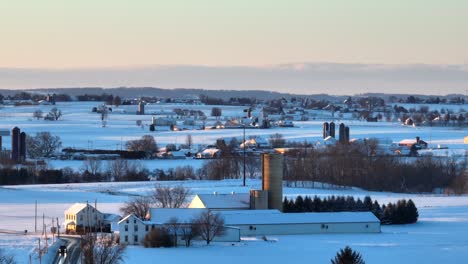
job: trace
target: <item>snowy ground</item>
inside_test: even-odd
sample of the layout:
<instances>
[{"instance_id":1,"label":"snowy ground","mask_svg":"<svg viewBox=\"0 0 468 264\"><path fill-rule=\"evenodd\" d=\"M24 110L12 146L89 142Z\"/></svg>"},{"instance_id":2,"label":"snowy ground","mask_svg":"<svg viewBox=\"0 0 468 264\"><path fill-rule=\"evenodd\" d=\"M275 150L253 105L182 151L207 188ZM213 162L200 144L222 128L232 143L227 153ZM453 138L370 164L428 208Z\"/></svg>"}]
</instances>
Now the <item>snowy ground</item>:
<instances>
[{"instance_id":1,"label":"snowy ground","mask_svg":"<svg viewBox=\"0 0 468 264\"><path fill-rule=\"evenodd\" d=\"M365 234L288 236L271 237L274 242L249 239L233 245L229 244L198 245L192 248L162 249L148 249L128 247L126 263L148 263L148 259L154 259L161 263L250 263L254 262L287 263L328 263L339 249L349 245L361 252L367 263L463 263L468 252L468 196L456 197L452 196L403 194L369 192L356 189L307 189L286 187L283 194L293 197L299 194L327 196L332 195L350 195L362 197L368 195L382 203L393 201L403 198L412 198L420 210L420 220L417 224L404 226L383 226L381 234ZM48 131L61 137L64 147L121 149L127 140L139 138L143 135L152 134L160 145L171 143L184 143L187 134L191 134L195 144L213 144L217 138L242 137L242 130L231 129L217 130L192 130L176 132L162 130L152 133L135 125L137 120L142 120L145 125L150 123L151 115L138 116L134 114L137 106L121 106L118 111L110 114L107 127L102 129L98 114L90 112L92 107L99 106L98 102L59 103L55 106L63 111L63 118L56 122L32 119L32 113L38 109L47 112L54 106L28 106L18 107L6 106L0 110L0 129L9 130L16 125L30 135L40 131ZM75 202L97 202L99 211L117 214L119 206L131 196L150 191L155 182L132 182L128 183L99 183L25 186L0 186L0 230L23 232L26 228L30 234L34 229L34 203L38 202L38 225L42 225L42 214L49 229L53 218L63 222L63 211ZM398 123L371 123L336 119L335 122L344 122L351 128L351 138L367 138L374 137L395 142L419 136L433 146L440 144L448 146L450 150L437 150L438 154L452 153L463 156L468 146L463 144L463 137L468 135L468 131L451 127L412 127L402 126ZM274 133L280 133L288 140L315 142L321 138L322 121L295 122L295 128L277 128L264 130L250 129L246 130L247 137L255 135L267 137ZM192 193L212 193L247 192L252 188L260 188L259 180L248 180L248 187L240 187L241 181L225 181L219 182L205 181L165 182L161 184L183 185L192 189ZM16 235L0 233L0 248L16 256L18 263L28 263L30 253L35 264L34 248L37 243L37 235ZM164 169L189 164L196 168L201 167L201 160L150 160L141 163L149 169ZM147 112L156 111L170 111L174 108L186 108L204 111L208 116L212 106L162 105L151 105L146 108ZM59 168L69 166L77 169L82 165L81 161L55 161L50 161L50 167ZM235 117L243 116L243 107L223 107L223 115ZM3 146L9 149L11 137L3 137Z\"/></svg>"},{"instance_id":2,"label":"snowy ground","mask_svg":"<svg viewBox=\"0 0 468 264\"><path fill-rule=\"evenodd\" d=\"M99 114L91 112L92 107L98 106L100 102L61 102L54 106L41 105L37 106L23 106L19 107L5 106L0 109L0 129L11 130L15 125L31 136L40 131L49 131L53 134L60 136L63 142L63 147L90 148L119 149L123 148L127 140L137 139L146 134L152 134L161 146L171 143L180 144L184 143L187 135L192 135L194 144L213 144L219 138L242 137L242 130L236 129L188 130L176 132L168 131L168 127L157 127L157 132L150 132L147 126L143 128L137 126L135 121L140 120L146 125L150 124L152 115L135 115L136 106L120 106L119 111L126 109L126 113L110 113L107 122L107 127L102 127ZM384 138L396 142L406 139L412 139L418 136L432 145L442 144L454 149L462 149L466 148L463 144L463 137L468 135L468 131L454 127L413 127L403 126L399 123L381 122L373 123L349 120L333 119L336 123L343 122L350 127L350 138ZM246 129L246 136L261 136L266 138L275 133L280 133L288 140L315 142L322 137L322 124L324 120L312 121L295 122L295 127L291 128L256 129ZM197 105L151 105L146 108L148 113L164 110L168 112L175 108L185 108L204 111L209 118L207 124L216 121L210 116L210 111L213 106ZM33 113L36 109L47 113L53 106L64 112L62 118L57 121L34 120ZM243 111L244 107L226 106L221 106L223 110L223 115L227 117L239 117L244 115ZM3 146L8 148L11 144L11 137L3 137Z\"/></svg>"},{"instance_id":3,"label":"snowy ground","mask_svg":"<svg viewBox=\"0 0 468 264\"><path fill-rule=\"evenodd\" d=\"M382 203L404 198L412 198L420 210L420 219L417 224L398 226L382 226L382 234L347 234L288 236L272 236L270 242L249 238L239 243L218 243L208 246L199 244L191 248L163 249L146 249L132 246L127 249L126 263L143 263L152 257L157 257L159 263L220 263L251 263L255 261L268 261L272 263L297 263L305 260L315 263L327 263L341 247L349 245L362 253L367 263L459 263L468 253L468 196L452 196L405 194L369 192L357 189L309 189L285 187L284 194L294 198L297 194L326 196L332 195L353 195L357 197L368 195ZM130 196L147 192L154 186L154 182L131 182L127 183L96 183L51 185L7 186L0 189L0 229L19 230L34 230L34 202L38 200L38 215L45 214L46 224L50 225L52 218L58 217L62 223L64 210L75 202L97 201L99 209L105 212L117 213L120 205ZM191 181L183 182L184 186L191 188L192 193L210 193L214 191L221 193L238 192L247 192L250 188L260 188L260 180L249 180L246 187L241 186L241 180L216 181ZM26 263L37 242L35 236L23 236L0 235L0 245L9 252L15 254L20 263ZM166 185L179 185L181 182L160 182ZM38 221L42 225L42 217Z\"/></svg>"}]
</instances>

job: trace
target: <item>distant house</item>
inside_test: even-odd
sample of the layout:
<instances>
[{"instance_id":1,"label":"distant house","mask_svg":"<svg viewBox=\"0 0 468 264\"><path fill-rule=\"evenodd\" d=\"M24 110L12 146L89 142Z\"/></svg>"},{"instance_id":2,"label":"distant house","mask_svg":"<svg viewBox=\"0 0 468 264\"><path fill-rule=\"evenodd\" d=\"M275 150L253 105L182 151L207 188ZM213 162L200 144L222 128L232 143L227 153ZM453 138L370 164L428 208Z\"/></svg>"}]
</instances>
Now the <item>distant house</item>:
<instances>
[{"instance_id":1,"label":"distant house","mask_svg":"<svg viewBox=\"0 0 468 264\"><path fill-rule=\"evenodd\" d=\"M198 153L197 154L197 158L202 159L207 159L219 157L221 153L221 151L220 149L212 148L208 148Z\"/></svg>"},{"instance_id":2,"label":"distant house","mask_svg":"<svg viewBox=\"0 0 468 264\"><path fill-rule=\"evenodd\" d=\"M193 199L188 207L191 208L201 208L213 210L237 210L250 209L250 195L246 193L236 194L238 193L224 194L212 193L214 194L197 194Z\"/></svg>"},{"instance_id":3,"label":"distant house","mask_svg":"<svg viewBox=\"0 0 468 264\"><path fill-rule=\"evenodd\" d=\"M97 230L104 228L104 214L100 212L92 206L88 204L84 203L76 203L65 211L65 228L66 232L80 232L86 229Z\"/></svg>"}]
</instances>

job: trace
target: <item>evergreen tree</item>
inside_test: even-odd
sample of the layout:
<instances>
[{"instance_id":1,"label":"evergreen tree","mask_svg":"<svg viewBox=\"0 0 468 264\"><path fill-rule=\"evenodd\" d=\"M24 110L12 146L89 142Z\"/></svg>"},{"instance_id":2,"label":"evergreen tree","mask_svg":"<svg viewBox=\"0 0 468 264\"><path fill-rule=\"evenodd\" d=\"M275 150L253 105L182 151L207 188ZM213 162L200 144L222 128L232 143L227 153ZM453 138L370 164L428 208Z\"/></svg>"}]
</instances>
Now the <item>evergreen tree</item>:
<instances>
[{"instance_id":1,"label":"evergreen tree","mask_svg":"<svg viewBox=\"0 0 468 264\"><path fill-rule=\"evenodd\" d=\"M304 200L304 211L307 212L311 212L313 209L313 204L312 200L310 196L306 196Z\"/></svg>"},{"instance_id":2,"label":"evergreen tree","mask_svg":"<svg viewBox=\"0 0 468 264\"><path fill-rule=\"evenodd\" d=\"M313 203L313 210L311 211L316 212L321 212L322 203L321 199L317 196L314 196Z\"/></svg>"},{"instance_id":3,"label":"evergreen tree","mask_svg":"<svg viewBox=\"0 0 468 264\"><path fill-rule=\"evenodd\" d=\"M345 207L347 211L353 211L356 206L356 203L353 196L348 196L346 199L345 203Z\"/></svg>"},{"instance_id":4,"label":"evergreen tree","mask_svg":"<svg viewBox=\"0 0 468 264\"><path fill-rule=\"evenodd\" d=\"M289 201L286 196L285 198L284 196L283 203L283 212L287 213L290 212L291 212L291 208L289 206Z\"/></svg>"},{"instance_id":5,"label":"evergreen tree","mask_svg":"<svg viewBox=\"0 0 468 264\"><path fill-rule=\"evenodd\" d=\"M295 203L295 210L296 208L295 212L304 212L304 200L302 196L300 194L296 199L294 205Z\"/></svg>"},{"instance_id":6,"label":"evergreen tree","mask_svg":"<svg viewBox=\"0 0 468 264\"><path fill-rule=\"evenodd\" d=\"M337 254L334 259L330 260L332 264L365 264L365 263L361 256L358 252L353 250L348 246L344 247L346 248L340 250Z\"/></svg>"},{"instance_id":7,"label":"evergreen tree","mask_svg":"<svg viewBox=\"0 0 468 264\"><path fill-rule=\"evenodd\" d=\"M406 217L405 222L408 223L416 223L418 219L419 215L418 210L415 205L413 201L410 198L406 204Z\"/></svg>"},{"instance_id":8,"label":"evergreen tree","mask_svg":"<svg viewBox=\"0 0 468 264\"><path fill-rule=\"evenodd\" d=\"M381 208L377 200L376 199L372 205L372 209L371 210L374 215L380 220L381 220L382 209Z\"/></svg>"},{"instance_id":9,"label":"evergreen tree","mask_svg":"<svg viewBox=\"0 0 468 264\"><path fill-rule=\"evenodd\" d=\"M369 196L365 196L365 197L363 202L365 211L372 211L373 206L372 201L372 200Z\"/></svg>"}]
</instances>

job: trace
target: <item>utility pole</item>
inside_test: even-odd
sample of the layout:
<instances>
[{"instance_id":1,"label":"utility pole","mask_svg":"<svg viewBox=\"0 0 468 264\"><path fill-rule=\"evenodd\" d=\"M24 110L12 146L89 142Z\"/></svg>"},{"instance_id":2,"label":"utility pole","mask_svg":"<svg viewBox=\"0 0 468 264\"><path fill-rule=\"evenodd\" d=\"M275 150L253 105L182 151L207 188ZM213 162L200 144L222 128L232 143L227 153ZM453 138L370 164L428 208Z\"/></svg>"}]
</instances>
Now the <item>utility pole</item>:
<instances>
[{"instance_id":1,"label":"utility pole","mask_svg":"<svg viewBox=\"0 0 468 264\"><path fill-rule=\"evenodd\" d=\"M245 132L245 122L243 125L243 186L246 186L246 149Z\"/></svg>"},{"instance_id":2,"label":"utility pole","mask_svg":"<svg viewBox=\"0 0 468 264\"><path fill-rule=\"evenodd\" d=\"M37 199L35 202L35 234L37 231Z\"/></svg>"}]
</instances>

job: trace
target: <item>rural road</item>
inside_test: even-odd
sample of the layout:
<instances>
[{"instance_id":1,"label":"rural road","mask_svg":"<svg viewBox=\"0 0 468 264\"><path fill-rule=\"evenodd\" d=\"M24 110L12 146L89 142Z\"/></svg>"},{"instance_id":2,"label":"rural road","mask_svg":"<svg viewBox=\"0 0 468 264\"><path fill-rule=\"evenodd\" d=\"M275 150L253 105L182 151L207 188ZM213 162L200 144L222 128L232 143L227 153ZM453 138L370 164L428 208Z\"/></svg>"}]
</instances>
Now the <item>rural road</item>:
<instances>
[{"instance_id":1,"label":"rural road","mask_svg":"<svg viewBox=\"0 0 468 264\"><path fill-rule=\"evenodd\" d=\"M80 237L70 236L61 236L60 238L67 247L67 253L63 256L59 256L58 252L56 256L54 260L53 264L71 264L78 263L79 261L81 251L80 246Z\"/></svg>"}]
</instances>

